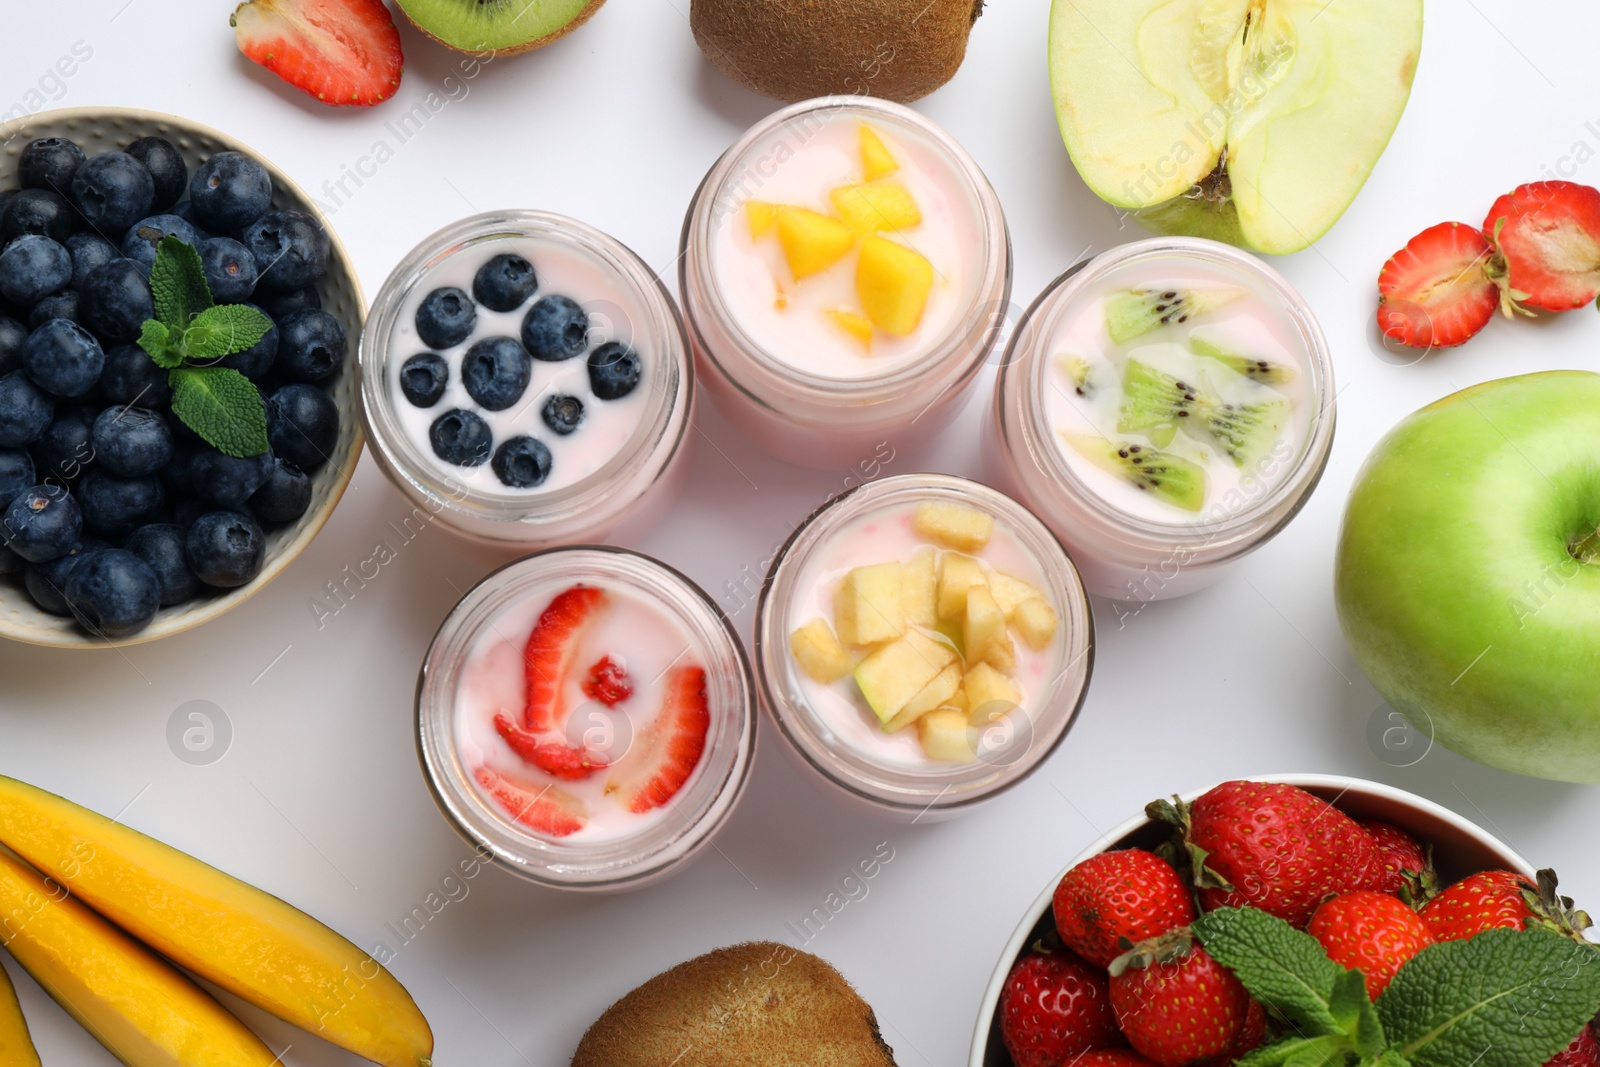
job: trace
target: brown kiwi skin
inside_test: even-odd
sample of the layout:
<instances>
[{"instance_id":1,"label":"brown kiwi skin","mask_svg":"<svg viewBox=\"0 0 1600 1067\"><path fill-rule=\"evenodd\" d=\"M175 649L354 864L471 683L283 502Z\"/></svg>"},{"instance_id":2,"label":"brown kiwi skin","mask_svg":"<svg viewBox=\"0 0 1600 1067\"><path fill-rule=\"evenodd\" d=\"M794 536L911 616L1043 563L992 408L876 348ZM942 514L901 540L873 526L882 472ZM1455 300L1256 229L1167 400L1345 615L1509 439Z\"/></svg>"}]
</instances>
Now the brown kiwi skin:
<instances>
[{"instance_id":1,"label":"brown kiwi skin","mask_svg":"<svg viewBox=\"0 0 1600 1067\"><path fill-rule=\"evenodd\" d=\"M460 48L438 37L406 14L408 21L427 37L450 49L479 57L491 56L496 58L517 55L543 47L567 35L587 22L606 0L590 0L586 7L561 28L542 37L523 43L498 49L474 50ZM404 5L399 3L400 10L405 13Z\"/></svg>"},{"instance_id":2,"label":"brown kiwi skin","mask_svg":"<svg viewBox=\"0 0 1600 1067\"><path fill-rule=\"evenodd\" d=\"M710 952L655 976L616 1002L586 1031L571 1061L572 1067L743 1067L753 1064L772 1064L787 1067L895 1067L892 1050L884 1043L873 1011L831 965L811 954L774 942L749 942Z\"/></svg>"},{"instance_id":3,"label":"brown kiwi skin","mask_svg":"<svg viewBox=\"0 0 1600 1067\"><path fill-rule=\"evenodd\" d=\"M982 0L690 0L690 24L696 39L709 62L740 84L764 96L791 102L829 95L871 95L903 103L919 99L948 82L964 60L969 32L984 8Z\"/></svg>"}]
</instances>

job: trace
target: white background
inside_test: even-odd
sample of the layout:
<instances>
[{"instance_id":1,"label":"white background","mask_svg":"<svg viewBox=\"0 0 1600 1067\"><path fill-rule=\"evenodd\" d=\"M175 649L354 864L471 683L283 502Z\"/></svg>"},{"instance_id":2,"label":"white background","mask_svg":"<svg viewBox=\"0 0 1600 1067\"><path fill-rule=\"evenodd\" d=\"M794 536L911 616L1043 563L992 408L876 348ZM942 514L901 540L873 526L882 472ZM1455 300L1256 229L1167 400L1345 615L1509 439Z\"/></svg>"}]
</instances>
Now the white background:
<instances>
[{"instance_id":1,"label":"white background","mask_svg":"<svg viewBox=\"0 0 1600 1067\"><path fill-rule=\"evenodd\" d=\"M1600 14L1588 0L1433 0L1410 109L1361 198L1322 243L1276 264L1307 295L1331 339L1340 383L1338 436L1323 484L1291 528L1209 592L1146 610L1121 630L1105 604L1092 694L1069 741L1037 775L1001 802L949 825L876 825L834 804L793 773L768 733L744 804L706 859L668 884L620 899L562 896L488 870L401 950L392 967L433 1022L440 1065L563 1065L586 1026L615 998L657 971L711 948L746 939L779 939L882 841L895 858L807 947L838 965L875 1007L902 1066L963 1063L981 990L1019 913L1080 846L1157 795L1243 774L1313 770L1372 777L1429 796L1500 834L1538 864L1556 864L1574 895L1600 906L1600 851L1593 848L1598 789L1546 783L1488 770L1437 748L1412 768L1393 768L1368 745L1367 724L1382 702L1349 657L1333 612L1330 566L1345 493L1364 455L1391 424L1420 405L1480 380L1543 368L1597 368L1600 321L1591 309L1539 324L1497 322L1468 346L1411 366L1383 353L1371 325L1378 268L1414 232L1449 217L1477 224L1495 197L1583 146L1600 150ZM441 616L493 563L430 530L319 631L308 603L409 509L367 459L320 539L266 592L201 631L126 651L54 652L0 642L0 768L123 820L302 906L367 948L398 941L385 927L416 908L468 851L438 815L421 781L411 736L414 671ZM773 107L705 65L689 31L686 0L613 0L588 25L545 51L496 61L463 84L453 55L402 25L407 64L398 98L372 111L325 109L237 55L225 2L2 0L0 110L37 105L41 77L54 106L122 104L176 112L236 134L326 201L370 298L399 257L432 230L476 210L528 206L572 214L616 235L671 278L682 212L721 149ZM1080 256L1143 235L1081 186L1056 133L1044 60L1047 2L1001 0L977 22L966 64L951 84L917 105L968 147L998 189L1015 241L1018 306ZM797 520L838 487L845 472L803 472L758 454L703 408L690 489L665 524L632 545L676 564L714 593L748 634L760 566ZM231 750L212 766L186 766L168 749L167 720L181 703L211 700L232 722ZM9 962L46 1064L113 1062ZM976 404L935 449L897 454L888 471L978 472ZM355 1059L274 1022L262 1031L292 1065L354 1064ZM456 96L404 145L384 125L428 94ZM324 191L382 139L395 153L351 196ZM80 40L93 55L64 85L45 75ZM1600 184L1600 160L1575 169L1577 179Z\"/></svg>"}]
</instances>

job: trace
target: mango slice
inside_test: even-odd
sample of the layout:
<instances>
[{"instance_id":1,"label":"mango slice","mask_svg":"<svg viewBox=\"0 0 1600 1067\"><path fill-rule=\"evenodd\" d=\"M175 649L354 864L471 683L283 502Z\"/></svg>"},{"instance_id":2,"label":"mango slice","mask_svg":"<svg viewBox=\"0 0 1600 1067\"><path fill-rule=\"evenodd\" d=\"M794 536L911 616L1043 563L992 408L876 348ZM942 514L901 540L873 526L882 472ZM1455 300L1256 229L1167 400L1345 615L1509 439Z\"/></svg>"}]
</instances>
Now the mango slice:
<instances>
[{"instance_id":1,"label":"mango slice","mask_svg":"<svg viewBox=\"0 0 1600 1067\"><path fill-rule=\"evenodd\" d=\"M776 228L779 241L794 278L799 280L828 268L845 256L857 240L854 231L841 220L808 209L790 208L777 213Z\"/></svg>"},{"instance_id":2,"label":"mango slice","mask_svg":"<svg viewBox=\"0 0 1600 1067\"><path fill-rule=\"evenodd\" d=\"M868 318L881 330L895 336L909 336L919 325L932 288L934 273L932 264L918 252L879 236L871 235L862 240L856 275L857 292ZM779 221L780 239L787 221L799 212L784 212ZM838 226L848 234L850 229L841 222Z\"/></svg>"},{"instance_id":3,"label":"mango slice","mask_svg":"<svg viewBox=\"0 0 1600 1067\"><path fill-rule=\"evenodd\" d=\"M858 313L840 310L830 310L826 313L832 321L854 337L869 349L873 335L873 326L870 320Z\"/></svg>"},{"instance_id":4,"label":"mango slice","mask_svg":"<svg viewBox=\"0 0 1600 1067\"><path fill-rule=\"evenodd\" d=\"M875 181L841 186L831 191L830 198L840 217L857 233L863 236L882 231L893 231L915 227L923 221L920 208L904 185L894 181Z\"/></svg>"},{"instance_id":5,"label":"mango slice","mask_svg":"<svg viewBox=\"0 0 1600 1067\"><path fill-rule=\"evenodd\" d=\"M760 240L769 234L775 225L779 214L782 208L778 205L763 201L751 200L745 203L746 216L750 234L753 240Z\"/></svg>"},{"instance_id":6,"label":"mango slice","mask_svg":"<svg viewBox=\"0 0 1600 1067\"><path fill-rule=\"evenodd\" d=\"M899 169L899 165L879 135L869 125L863 124L859 128L860 151L866 179L871 181L892 173Z\"/></svg>"}]
</instances>

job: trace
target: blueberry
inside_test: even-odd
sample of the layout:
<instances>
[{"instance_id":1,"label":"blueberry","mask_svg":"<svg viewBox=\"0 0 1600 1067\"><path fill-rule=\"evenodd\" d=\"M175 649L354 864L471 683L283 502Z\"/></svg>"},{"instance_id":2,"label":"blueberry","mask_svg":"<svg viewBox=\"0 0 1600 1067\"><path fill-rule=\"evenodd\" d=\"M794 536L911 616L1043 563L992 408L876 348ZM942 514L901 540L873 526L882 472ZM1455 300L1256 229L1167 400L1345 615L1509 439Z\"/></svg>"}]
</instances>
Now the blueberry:
<instances>
[{"instance_id":1,"label":"blueberry","mask_svg":"<svg viewBox=\"0 0 1600 1067\"><path fill-rule=\"evenodd\" d=\"M105 353L105 363L99 383L101 392L111 403L132 405L150 409L162 409L170 402L171 392L168 380L168 371L157 366L146 351L134 344L125 343L112 346Z\"/></svg>"},{"instance_id":2,"label":"blueberry","mask_svg":"<svg viewBox=\"0 0 1600 1067\"><path fill-rule=\"evenodd\" d=\"M92 441L95 458L101 467L115 475L132 478L155 473L171 461L174 450L173 438L165 417L147 409L127 406L112 406L101 411L92 427Z\"/></svg>"},{"instance_id":3,"label":"blueberry","mask_svg":"<svg viewBox=\"0 0 1600 1067\"><path fill-rule=\"evenodd\" d=\"M79 218L69 202L61 194L49 189L27 189L11 198L0 213L0 245L28 233L47 236L59 242L64 241L78 228Z\"/></svg>"},{"instance_id":4,"label":"blueberry","mask_svg":"<svg viewBox=\"0 0 1600 1067\"><path fill-rule=\"evenodd\" d=\"M265 524L281 524L295 521L305 513L312 499L312 484L310 478L296 466L280 458L275 458L266 481L248 500L248 507L258 520Z\"/></svg>"},{"instance_id":5,"label":"blueberry","mask_svg":"<svg viewBox=\"0 0 1600 1067\"><path fill-rule=\"evenodd\" d=\"M24 584L27 592L36 605L48 613L68 617L71 613L65 597L65 586L72 570L88 556L110 546L95 538L87 537L82 539L65 554L45 563L28 566L24 576Z\"/></svg>"},{"instance_id":6,"label":"blueberry","mask_svg":"<svg viewBox=\"0 0 1600 1067\"><path fill-rule=\"evenodd\" d=\"M237 508L242 506L266 480L271 469L272 453L266 452L248 457L233 457L207 446L190 460L190 476L197 494L223 508Z\"/></svg>"},{"instance_id":7,"label":"blueberry","mask_svg":"<svg viewBox=\"0 0 1600 1067\"><path fill-rule=\"evenodd\" d=\"M480 466L489 459L493 441L491 431L482 417L471 411L456 409L440 415L430 426L429 437L434 453L445 462L464 467Z\"/></svg>"},{"instance_id":8,"label":"blueberry","mask_svg":"<svg viewBox=\"0 0 1600 1067\"><path fill-rule=\"evenodd\" d=\"M305 310L290 314L280 321L276 367L279 373L292 381L312 383L324 380L340 369L345 360L347 341L343 325L330 313L320 310Z\"/></svg>"},{"instance_id":9,"label":"blueberry","mask_svg":"<svg viewBox=\"0 0 1600 1067\"><path fill-rule=\"evenodd\" d=\"M521 332L523 345L534 358L550 362L563 361L582 354L587 344L588 332L588 316L576 302L564 296L555 295L542 298L531 307L523 321Z\"/></svg>"},{"instance_id":10,"label":"blueberry","mask_svg":"<svg viewBox=\"0 0 1600 1067\"><path fill-rule=\"evenodd\" d=\"M220 303L241 303L251 295L257 281L257 270L253 255L240 243L227 237L213 237L200 242L198 248L207 283L214 299Z\"/></svg>"},{"instance_id":11,"label":"blueberry","mask_svg":"<svg viewBox=\"0 0 1600 1067\"><path fill-rule=\"evenodd\" d=\"M84 523L79 503L66 488L45 484L35 486L15 495L6 506L0 529L0 539L18 556L31 563L45 562L66 554L77 541L82 532Z\"/></svg>"},{"instance_id":12,"label":"blueberry","mask_svg":"<svg viewBox=\"0 0 1600 1067\"><path fill-rule=\"evenodd\" d=\"M172 524L186 531L202 514L207 513L213 509L212 505L198 497L184 497L173 507Z\"/></svg>"},{"instance_id":13,"label":"blueberry","mask_svg":"<svg viewBox=\"0 0 1600 1067\"><path fill-rule=\"evenodd\" d=\"M52 319L63 319L74 322L81 322L81 297L76 290L66 289L42 298L29 313L28 324L31 329L35 329Z\"/></svg>"},{"instance_id":14,"label":"blueberry","mask_svg":"<svg viewBox=\"0 0 1600 1067\"><path fill-rule=\"evenodd\" d=\"M76 171L71 184L71 200L90 227L110 237L116 237L137 221L149 215L154 199L154 183L150 170L126 152L112 151L90 157Z\"/></svg>"},{"instance_id":15,"label":"blueberry","mask_svg":"<svg viewBox=\"0 0 1600 1067\"><path fill-rule=\"evenodd\" d=\"M402 365L399 375L399 382L402 393L413 406L425 409L434 406L442 397L449 381L449 369L446 360L436 353L424 352L408 358Z\"/></svg>"},{"instance_id":16,"label":"blueberry","mask_svg":"<svg viewBox=\"0 0 1600 1067\"><path fill-rule=\"evenodd\" d=\"M162 214L144 218L133 224L123 236L120 246L122 255L147 268L152 267L155 261L159 244L167 236L173 236L187 244L198 247L200 240L194 227L186 220L174 214Z\"/></svg>"},{"instance_id":17,"label":"blueberry","mask_svg":"<svg viewBox=\"0 0 1600 1067\"><path fill-rule=\"evenodd\" d=\"M191 569L202 582L215 587L234 588L244 585L255 578L262 568L265 554L265 537L260 527L252 517L235 511L217 511L201 515L189 529L186 538L186 557Z\"/></svg>"},{"instance_id":18,"label":"blueberry","mask_svg":"<svg viewBox=\"0 0 1600 1067\"><path fill-rule=\"evenodd\" d=\"M95 268L120 256L118 248L101 235L89 231L69 235L64 242L72 263L72 287L80 289L85 285L89 273Z\"/></svg>"},{"instance_id":19,"label":"blueberry","mask_svg":"<svg viewBox=\"0 0 1600 1067\"><path fill-rule=\"evenodd\" d=\"M28 564L4 545L0 545L0 577L19 573L24 571Z\"/></svg>"},{"instance_id":20,"label":"blueberry","mask_svg":"<svg viewBox=\"0 0 1600 1067\"><path fill-rule=\"evenodd\" d=\"M229 354L218 361L218 365L237 370L252 381L258 381L274 368L279 349L279 327L274 323L262 337L251 347L240 352Z\"/></svg>"},{"instance_id":21,"label":"blueberry","mask_svg":"<svg viewBox=\"0 0 1600 1067\"><path fill-rule=\"evenodd\" d=\"M551 466L551 452L545 444L531 437L519 436L507 440L495 451L492 462L492 468L502 483L513 488L533 488L543 483L548 477Z\"/></svg>"},{"instance_id":22,"label":"blueberry","mask_svg":"<svg viewBox=\"0 0 1600 1067\"><path fill-rule=\"evenodd\" d=\"M238 232L262 217L270 208L272 187L270 175L261 163L241 152L223 151L212 155L196 168L189 185L189 195L193 213L204 227L215 232Z\"/></svg>"},{"instance_id":23,"label":"blueberry","mask_svg":"<svg viewBox=\"0 0 1600 1067\"><path fill-rule=\"evenodd\" d=\"M257 294L256 302L263 311L275 320L295 311L321 308L321 300L317 290L313 287L280 291L268 291Z\"/></svg>"},{"instance_id":24,"label":"blueberry","mask_svg":"<svg viewBox=\"0 0 1600 1067\"><path fill-rule=\"evenodd\" d=\"M37 484L34 461L27 451L11 449L0 449L0 507L6 506L21 493Z\"/></svg>"},{"instance_id":25,"label":"blueberry","mask_svg":"<svg viewBox=\"0 0 1600 1067\"><path fill-rule=\"evenodd\" d=\"M81 291L83 316L89 327L102 337L111 341L132 341L140 336L144 321L154 316L152 294L145 271L131 259L119 258L104 264L90 272Z\"/></svg>"},{"instance_id":26,"label":"blueberry","mask_svg":"<svg viewBox=\"0 0 1600 1067\"><path fill-rule=\"evenodd\" d=\"M80 146L67 138L49 137L34 140L24 147L18 161L17 172L19 183L23 188L50 188L63 192L69 190L73 176L85 159L85 154Z\"/></svg>"},{"instance_id":27,"label":"blueberry","mask_svg":"<svg viewBox=\"0 0 1600 1067\"><path fill-rule=\"evenodd\" d=\"M72 264L70 255L60 243L42 235L28 234L14 239L0 254L0 297L24 308L30 308L42 298L67 286L72 280Z\"/></svg>"},{"instance_id":28,"label":"blueberry","mask_svg":"<svg viewBox=\"0 0 1600 1067\"><path fill-rule=\"evenodd\" d=\"M181 218L188 222L202 239L206 239L212 235L200 221L196 215L192 201L184 199L173 205L168 209L169 213Z\"/></svg>"},{"instance_id":29,"label":"blueberry","mask_svg":"<svg viewBox=\"0 0 1600 1067\"><path fill-rule=\"evenodd\" d=\"M428 293L419 306L415 316L415 325L419 337L429 348L446 349L464 342L471 335L476 323L476 308L465 292L456 287L440 287Z\"/></svg>"},{"instance_id":30,"label":"blueberry","mask_svg":"<svg viewBox=\"0 0 1600 1067\"><path fill-rule=\"evenodd\" d=\"M69 320L55 319L47 322L29 334L22 351L23 367L33 382L45 391L60 397L81 397L90 392L98 382L104 365L104 353L99 342L83 327Z\"/></svg>"},{"instance_id":31,"label":"blueberry","mask_svg":"<svg viewBox=\"0 0 1600 1067\"><path fill-rule=\"evenodd\" d=\"M241 239L254 258L259 272L259 284L268 289L292 290L314 285L326 273L330 252L330 239L319 221L298 210L271 211L251 224Z\"/></svg>"},{"instance_id":32,"label":"blueberry","mask_svg":"<svg viewBox=\"0 0 1600 1067\"><path fill-rule=\"evenodd\" d=\"M507 337L488 337L475 342L462 357L461 374L463 384L471 398L488 411L501 411L511 407L523 396L531 379L532 363L526 350L514 339Z\"/></svg>"},{"instance_id":33,"label":"blueberry","mask_svg":"<svg viewBox=\"0 0 1600 1067\"><path fill-rule=\"evenodd\" d=\"M54 415L54 405L51 399L34 385L24 372L18 370L0 377L0 447L17 447L31 444L39 439L51 422Z\"/></svg>"},{"instance_id":34,"label":"blueberry","mask_svg":"<svg viewBox=\"0 0 1600 1067\"><path fill-rule=\"evenodd\" d=\"M160 605L170 606L182 603L194 597L199 592L199 583L188 565L186 557L186 530L175 524L148 524L137 529L126 541L124 547L150 567L157 579Z\"/></svg>"},{"instance_id":35,"label":"blueberry","mask_svg":"<svg viewBox=\"0 0 1600 1067\"><path fill-rule=\"evenodd\" d=\"M476 272L473 283L473 295L478 302L493 311L502 312L513 311L527 301L537 289L537 276L528 260L517 254L499 254L490 259Z\"/></svg>"},{"instance_id":36,"label":"blueberry","mask_svg":"<svg viewBox=\"0 0 1600 1067\"><path fill-rule=\"evenodd\" d=\"M21 349L29 330L15 319L0 314L0 376L19 368L21 364Z\"/></svg>"},{"instance_id":37,"label":"blueberry","mask_svg":"<svg viewBox=\"0 0 1600 1067\"><path fill-rule=\"evenodd\" d=\"M339 434L339 411L332 398L323 390L315 386L297 383L283 386L273 393L268 403L269 419L269 440L275 454L307 472L318 469L334 456Z\"/></svg>"},{"instance_id":38,"label":"blueberry","mask_svg":"<svg viewBox=\"0 0 1600 1067\"><path fill-rule=\"evenodd\" d=\"M58 412L31 450L40 480L51 480L61 484L71 483L91 467L95 458L92 440L92 428L96 413L91 409L71 409Z\"/></svg>"},{"instance_id":39,"label":"blueberry","mask_svg":"<svg viewBox=\"0 0 1600 1067\"><path fill-rule=\"evenodd\" d=\"M106 549L90 553L71 569L64 588L66 603L81 626L97 636L116 638L128 636L143 630L154 618L160 606L161 585L155 571L134 553L121 549Z\"/></svg>"},{"instance_id":40,"label":"blueberry","mask_svg":"<svg viewBox=\"0 0 1600 1067\"><path fill-rule=\"evenodd\" d=\"M152 135L137 139L128 146L127 153L144 164L151 174L154 186L153 209L159 211L169 209L183 196L188 184L188 169L181 152L166 138Z\"/></svg>"},{"instance_id":41,"label":"blueberry","mask_svg":"<svg viewBox=\"0 0 1600 1067\"><path fill-rule=\"evenodd\" d=\"M578 397L561 394L553 394L546 401L541 411L541 417L547 427L557 434L564 436L572 433L582 424L585 414L583 403Z\"/></svg>"},{"instance_id":42,"label":"blueberry","mask_svg":"<svg viewBox=\"0 0 1600 1067\"><path fill-rule=\"evenodd\" d=\"M600 346L588 357L587 364L591 388L595 396L602 400L616 400L630 394L638 384L642 371L642 362L636 351L622 343L613 341Z\"/></svg>"},{"instance_id":43,"label":"blueberry","mask_svg":"<svg viewBox=\"0 0 1600 1067\"><path fill-rule=\"evenodd\" d=\"M144 523L166 502L162 482L156 477L121 478L97 469L90 469L73 489L83 513L84 527L92 533L109 538L122 538Z\"/></svg>"}]
</instances>

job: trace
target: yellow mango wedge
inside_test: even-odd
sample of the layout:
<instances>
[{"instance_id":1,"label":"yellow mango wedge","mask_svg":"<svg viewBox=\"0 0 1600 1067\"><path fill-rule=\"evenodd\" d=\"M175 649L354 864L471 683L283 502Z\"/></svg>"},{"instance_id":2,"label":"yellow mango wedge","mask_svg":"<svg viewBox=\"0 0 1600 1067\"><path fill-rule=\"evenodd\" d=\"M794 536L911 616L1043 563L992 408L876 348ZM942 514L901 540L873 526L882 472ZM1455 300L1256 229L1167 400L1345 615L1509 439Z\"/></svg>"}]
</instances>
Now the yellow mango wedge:
<instances>
[{"instance_id":1,"label":"yellow mango wedge","mask_svg":"<svg viewBox=\"0 0 1600 1067\"><path fill-rule=\"evenodd\" d=\"M305 913L184 853L64 799L11 778L0 776L0 842L69 890L74 897L173 962L270 1013L384 1067L429 1067L433 1042L430 1027L403 986L367 953Z\"/></svg>"},{"instance_id":2,"label":"yellow mango wedge","mask_svg":"<svg viewBox=\"0 0 1600 1067\"><path fill-rule=\"evenodd\" d=\"M37 1052L33 1044L13 986L4 968L0 966L0 1063L12 1067L41 1067Z\"/></svg>"},{"instance_id":3,"label":"yellow mango wedge","mask_svg":"<svg viewBox=\"0 0 1600 1067\"><path fill-rule=\"evenodd\" d=\"M778 213L776 228L779 241L794 278L799 280L826 269L843 258L855 243L856 236L853 230L841 220L808 209L790 208Z\"/></svg>"},{"instance_id":4,"label":"yellow mango wedge","mask_svg":"<svg viewBox=\"0 0 1600 1067\"><path fill-rule=\"evenodd\" d=\"M917 251L876 235L862 239L856 277L856 288L864 310L874 325L889 334L903 336L912 333L920 323L934 280L933 265Z\"/></svg>"},{"instance_id":5,"label":"yellow mango wedge","mask_svg":"<svg viewBox=\"0 0 1600 1067\"><path fill-rule=\"evenodd\" d=\"M859 141L865 176L869 182L893 173L900 167L892 154L874 129L863 123L859 128Z\"/></svg>"},{"instance_id":6,"label":"yellow mango wedge","mask_svg":"<svg viewBox=\"0 0 1600 1067\"><path fill-rule=\"evenodd\" d=\"M897 181L875 181L841 186L830 191L830 199L841 219L859 235L913 228L922 222L921 210L908 190Z\"/></svg>"},{"instance_id":7,"label":"yellow mango wedge","mask_svg":"<svg viewBox=\"0 0 1600 1067\"><path fill-rule=\"evenodd\" d=\"M782 208L778 205L763 201L750 200L745 203L746 220L752 240L760 240L771 232L776 223L778 215Z\"/></svg>"},{"instance_id":8,"label":"yellow mango wedge","mask_svg":"<svg viewBox=\"0 0 1600 1067\"><path fill-rule=\"evenodd\" d=\"M864 316L854 312L839 310L828 310L827 315L835 324L858 340L862 345L870 349L873 333L873 324Z\"/></svg>"},{"instance_id":9,"label":"yellow mango wedge","mask_svg":"<svg viewBox=\"0 0 1600 1067\"><path fill-rule=\"evenodd\" d=\"M10 854L0 850L0 912L9 918L0 928L0 942L57 1003L128 1067L270 1067L279 1060L248 1028L194 982ZM28 1061L5 1058L7 1067Z\"/></svg>"}]
</instances>

